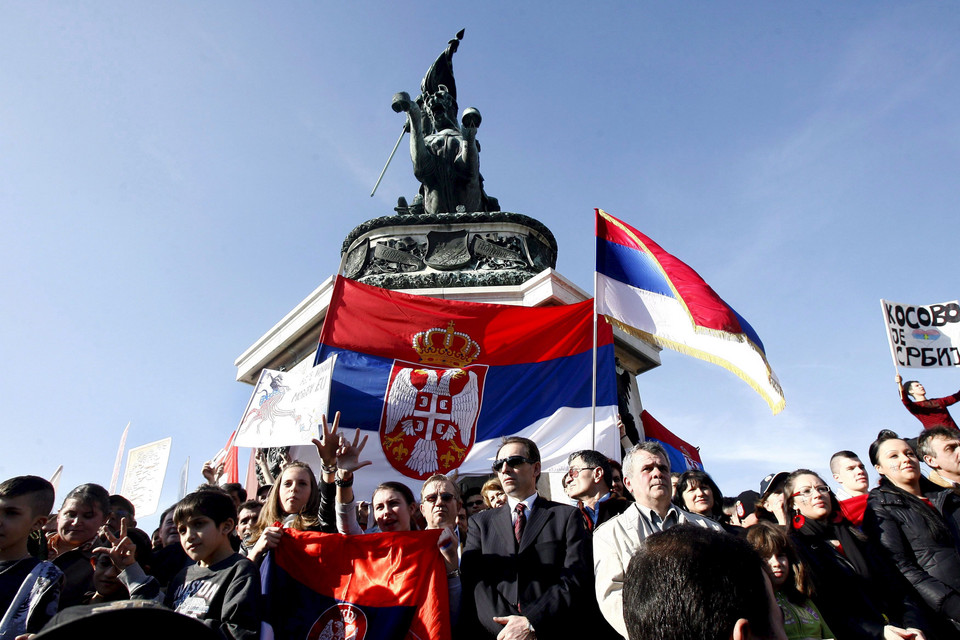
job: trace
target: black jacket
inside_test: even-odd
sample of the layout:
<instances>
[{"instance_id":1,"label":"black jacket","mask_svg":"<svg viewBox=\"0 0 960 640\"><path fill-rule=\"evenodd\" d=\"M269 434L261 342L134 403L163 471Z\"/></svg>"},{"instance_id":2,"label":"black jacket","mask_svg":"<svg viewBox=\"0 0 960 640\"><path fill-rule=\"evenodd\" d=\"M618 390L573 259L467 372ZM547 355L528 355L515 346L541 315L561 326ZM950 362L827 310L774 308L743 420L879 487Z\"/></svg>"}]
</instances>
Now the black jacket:
<instances>
[{"instance_id":1,"label":"black jacket","mask_svg":"<svg viewBox=\"0 0 960 640\"><path fill-rule=\"evenodd\" d=\"M931 526L930 521L924 517L922 510L933 511L920 501L912 499L883 482L880 487L873 489L869 496L863 524L864 531L873 539L879 542L886 553L925 603L936 611L958 621L956 608L960 603L960 550L958 546L956 519L960 514L960 498L950 490L931 492L927 496L942 517L943 527Z\"/></svg>"},{"instance_id":2,"label":"black jacket","mask_svg":"<svg viewBox=\"0 0 960 640\"><path fill-rule=\"evenodd\" d=\"M926 630L927 624L925 617L908 592L909 588L881 554L867 541L849 539L856 535L849 536L845 546L854 545L868 564L866 575L860 573L824 539L804 534L791 528L790 536L796 546L802 561L809 569L812 575L816 592L813 601L838 639L849 640L879 640L883 638L883 627L887 624Z\"/></svg>"}]
</instances>

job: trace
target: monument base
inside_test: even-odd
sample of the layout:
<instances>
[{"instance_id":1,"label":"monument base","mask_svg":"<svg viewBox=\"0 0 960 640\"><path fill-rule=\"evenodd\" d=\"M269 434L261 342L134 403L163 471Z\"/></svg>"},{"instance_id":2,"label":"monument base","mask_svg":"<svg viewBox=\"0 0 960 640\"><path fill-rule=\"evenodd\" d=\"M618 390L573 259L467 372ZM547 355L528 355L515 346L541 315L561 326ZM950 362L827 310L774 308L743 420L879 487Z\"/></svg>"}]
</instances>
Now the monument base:
<instances>
[{"instance_id":1,"label":"monument base","mask_svg":"<svg viewBox=\"0 0 960 640\"><path fill-rule=\"evenodd\" d=\"M556 268L557 244L552 232L540 222L522 214L496 211L490 212L427 214L401 214L365 221L349 233L343 244L340 271L344 276L366 284L396 290L459 287L508 286L519 285L547 269Z\"/></svg>"}]
</instances>

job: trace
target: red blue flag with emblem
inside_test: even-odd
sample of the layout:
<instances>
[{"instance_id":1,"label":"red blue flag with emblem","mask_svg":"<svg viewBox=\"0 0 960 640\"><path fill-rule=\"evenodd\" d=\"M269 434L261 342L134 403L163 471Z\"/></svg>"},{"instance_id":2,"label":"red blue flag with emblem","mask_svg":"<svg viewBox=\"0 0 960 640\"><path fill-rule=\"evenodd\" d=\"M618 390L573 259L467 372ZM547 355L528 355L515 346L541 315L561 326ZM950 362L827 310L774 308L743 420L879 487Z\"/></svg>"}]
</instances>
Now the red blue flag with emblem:
<instances>
[{"instance_id":1,"label":"red blue flag with emblem","mask_svg":"<svg viewBox=\"0 0 960 640\"><path fill-rule=\"evenodd\" d=\"M596 296L597 310L624 331L655 344L720 365L739 376L763 397L775 415L785 407L785 401L779 381L769 365L763 344L751 325L719 296L693 269L632 227L597 208L596 215L597 275Z\"/></svg>"},{"instance_id":2,"label":"red blue flag with emblem","mask_svg":"<svg viewBox=\"0 0 960 640\"><path fill-rule=\"evenodd\" d=\"M592 386L593 302L536 308L445 300L390 291L338 277L321 335L316 364L337 353L330 396L330 411L341 411L341 428L357 427L371 436L362 456L374 465L355 476L363 496L378 482L389 478L415 486L434 473L488 475L502 436L521 435L539 444L544 470L565 468L568 454L579 449L596 449L611 457L618 456L620 447L616 426L617 403L612 328L606 321L599 322L596 429L592 429Z\"/></svg>"},{"instance_id":3,"label":"red blue flag with emblem","mask_svg":"<svg viewBox=\"0 0 960 640\"><path fill-rule=\"evenodd\" d=\"M643 410L640 415L645 439L658 441L664 448L668 455L672 473L695 469L704 470L698 448L683 440L670 431L658 421L647 411Z\"/></svg>"},{"instance_id":4,"label":"red blue flag with emblem","mask_svg":"<svg viewBox=\"0 0 960 640\"><path fill-rule=\"evenodd\" d=\"M451 636L446 570L437 546L441 531L395 532L348 536L285 529L278 547L267 555L261 568L261 578L266 610L263 637L280 640L448 640Z\"/></svg>"}]
</instances>

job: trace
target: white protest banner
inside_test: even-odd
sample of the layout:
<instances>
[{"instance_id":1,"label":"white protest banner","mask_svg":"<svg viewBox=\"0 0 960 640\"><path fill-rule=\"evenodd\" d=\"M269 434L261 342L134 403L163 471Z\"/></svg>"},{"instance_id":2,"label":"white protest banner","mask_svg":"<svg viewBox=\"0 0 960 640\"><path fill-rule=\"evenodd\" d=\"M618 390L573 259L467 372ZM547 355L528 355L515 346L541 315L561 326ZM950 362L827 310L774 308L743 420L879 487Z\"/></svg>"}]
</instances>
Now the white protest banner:
<instances>
[{"instance_id":1,"label":"white protest banner","mask_svg":"<svg viewBox=\"0 0 960 640\"><path fill-rule=\"evenodd\" d=\"M911 305L881 300L882 308L892 355L898 367L911 368L935 368L960 366L960 304L956 301L925 305Z\"/></svg>"},{"instance_id":2,"label":"white protest banner","mask_svg":"<svg viewBox=\"0 0 960 640\"><path fill-rule=\"evenodd\" d=\"M282 372L264 369L245 410L234 440L236 446L259 448L309 444L313 438L319 438L321 416L328 411L331 380L336 357L333 356L317 366L306 369Z\"/></svg>"},{"instance_id":3,"label":"white protest banner","mask_svg":"<svg viewBox=\"0 0 960 640\"><path fill-rule=\"evenodd\" d=\"M129 450L127 461L120 493L134 504L137 516L144 517L156 512L159 502L172 442L172 438L167 438Z\"/></svg>"}]
</instances>

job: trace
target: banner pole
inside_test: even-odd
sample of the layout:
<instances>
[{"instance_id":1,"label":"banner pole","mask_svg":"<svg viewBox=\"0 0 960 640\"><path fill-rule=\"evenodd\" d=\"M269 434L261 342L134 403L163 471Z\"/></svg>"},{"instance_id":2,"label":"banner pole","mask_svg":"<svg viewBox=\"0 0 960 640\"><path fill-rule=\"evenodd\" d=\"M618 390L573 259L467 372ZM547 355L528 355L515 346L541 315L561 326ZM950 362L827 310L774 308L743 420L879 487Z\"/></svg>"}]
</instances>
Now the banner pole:
<instances>
[{"instance_id":1,"label":"banner pole","mask_svg":"<svg viewBox=\"0 0 960 640\"><path fill-rule=\"evenodd\" d=\"M596 269L594 273L593 284L594 293L593 302L593 340L592 363L592 383L591 406L591 448L596 450L596 409L597 387L597 375L598 361L597 354L598 332L597 293L597 287L598 279Z\"/></svg>"}]
</instances>

